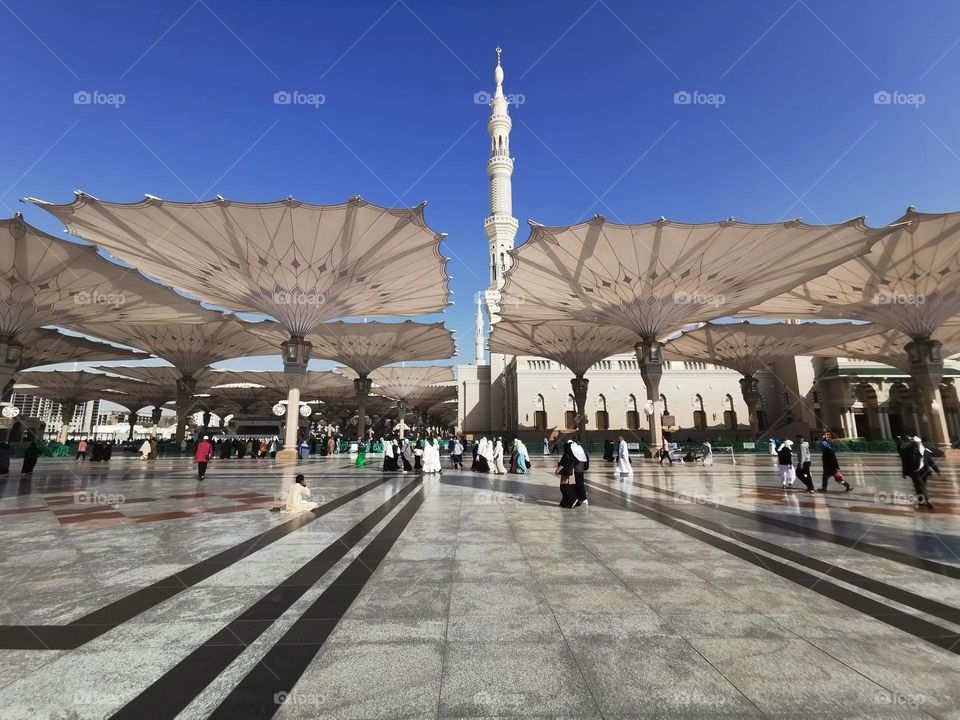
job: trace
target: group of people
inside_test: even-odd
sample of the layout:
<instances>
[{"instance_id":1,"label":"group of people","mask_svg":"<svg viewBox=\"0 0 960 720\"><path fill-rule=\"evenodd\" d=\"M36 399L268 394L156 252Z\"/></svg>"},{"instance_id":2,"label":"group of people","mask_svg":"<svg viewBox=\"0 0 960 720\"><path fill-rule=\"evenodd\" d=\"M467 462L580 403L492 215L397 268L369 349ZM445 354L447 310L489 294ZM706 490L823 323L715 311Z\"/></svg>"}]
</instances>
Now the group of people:
<instances>
[{"instance_id":1,"label":"group of people","mask_svg":"<svg viewBox=\"0 0 960 720\"><path fill-rule=\"evenodd\" d=\"M793 488L795 480L800 479L805 488L805 494L815 494L811 471L811 450L809 442L801 435L797 435L797 449L794 451L794 441L787 439L773 443L783 488L788 489ZM830 480L834 480L844 488L844 493L853 490L842 474L836 452L831 442L828 434L824 434L818 444L821 454L822 471L820 492L827 492ZM797 456L796 466L794 466L794 452Z\"/></svg>"},{"instance_id":2,"label":"group of people","mask_svg":"<svg viewBox=\"0 0 960 720\"><path fill-rule=\"evenodd\" d=\"M383 448L384 457L382 471L400 471L404 473L419 471L425 474L438 474L442 472L440 457L440 444L436 438L419 438L412 443L406 438L399 439L391 438L381 438L380 442Z\"/></svg>"},{"instance_id":3,"label":"group of people","mask_svg":"<svg viewBox=\"0 0 960 720\"><path fill-rule=\"evenodd\" d=\"M526 474L530 467L530 456L525 444L518 438L513 441L508 461L509 465L505 463L505 451L502 438L490 440L484 437L472 445L473 461L470 469L475 472L501 474Z\"/></svg>"}]
</instances>

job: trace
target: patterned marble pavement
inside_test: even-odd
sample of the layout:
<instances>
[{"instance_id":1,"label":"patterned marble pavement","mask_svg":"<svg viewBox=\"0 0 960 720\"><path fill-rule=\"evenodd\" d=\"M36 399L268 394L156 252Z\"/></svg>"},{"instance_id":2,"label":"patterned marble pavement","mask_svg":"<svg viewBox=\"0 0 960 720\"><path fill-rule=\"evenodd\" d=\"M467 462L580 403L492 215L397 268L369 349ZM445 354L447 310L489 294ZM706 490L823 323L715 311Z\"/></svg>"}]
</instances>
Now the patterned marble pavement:
<instances>
[{"instance_id":1,"label":"patterned marble pavement","mask_svg":"<svg viewBox=\"0 0 960 720\"><path fill-rule=\"evenodd\" d=\"M215 461L202 486L186 458L145 463L116 457L107 465L43 460L31 481L10 474L0 487L0 718L480 718L485 717L660 718L746 717L960 718L960 477L951 467L930 487L936 511L915 511L893 458L841 457L854 492L805 496L781 489L770 458L668 467L637 459L633 478L619 478L600 460L588 472L590 507L562 511L548 459L540 459L531 475L492 476L446 470L441 477L381 473L375 464L359 471L346 458L314 459L300 465L319 507L297 516L269 512L295 473L262 460Z\"/></svg>"}]
</instances>

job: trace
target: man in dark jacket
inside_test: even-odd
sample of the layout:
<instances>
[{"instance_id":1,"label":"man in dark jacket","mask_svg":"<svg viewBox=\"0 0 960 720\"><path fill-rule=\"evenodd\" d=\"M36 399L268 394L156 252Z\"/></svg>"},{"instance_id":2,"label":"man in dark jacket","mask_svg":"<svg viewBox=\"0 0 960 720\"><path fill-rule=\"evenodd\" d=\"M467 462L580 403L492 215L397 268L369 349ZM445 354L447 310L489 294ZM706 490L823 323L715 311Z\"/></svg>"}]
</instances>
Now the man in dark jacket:
<instances>
[{"instance_id":1,"label":"man in dark jacket","mask_svg":"<svg viewBox=\"0 0 960 720\"><path fill-rule=\"evenodd\" d=\"M934 471L940 476L940 470L933 458L932 453L925 448L920 437L914 436L909 443L901 443L900 453L903 472L912 480L916 496L917 507L933 510L934 506L929 500L927 492L927 482Z\"/></svg>"},{"instance_id":2,"label":"man in dark jacket","mask_svg":"<svg viewBox=\"0 0 960 720\"><path fill-rule=\"evenodd\" d=\"M844 492L850 492L852 488L846 481L840 472L840 468L836 453L826 434L821 441L822 481L820 492L826 492L829 481L832 478L845 487Z\"/></svg>"}]
</instances>

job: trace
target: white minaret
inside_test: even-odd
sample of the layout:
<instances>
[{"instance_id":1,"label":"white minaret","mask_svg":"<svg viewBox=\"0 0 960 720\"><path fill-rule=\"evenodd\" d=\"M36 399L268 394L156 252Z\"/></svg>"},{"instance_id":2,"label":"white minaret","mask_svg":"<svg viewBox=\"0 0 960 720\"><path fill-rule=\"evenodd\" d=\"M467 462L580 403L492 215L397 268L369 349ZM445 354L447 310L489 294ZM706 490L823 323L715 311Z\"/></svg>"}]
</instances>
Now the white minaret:
<instances>
[{"instance_id":1,"label":"white minaret","mask_svg":"<svg viewBox=\"0 0 960 720\"><path fill-rule=\"evenodd\" d=\"M496 87L493 99L490 104L492 112L488 124L488 131L491 138L491 155L486 167L490 180L490 214L484 222L484 229L489 241L490 286L486 294L486 303L491 325L498 321L500 291L504 284L504 276L510 265L509 251L514 248L514 241L518 228L518 221L512 216L512 195L511 178L514 167L514 161L509 152L509 138L512 122L508 112L508 105L502 86L504 74L501 65L501 49L497 47L497 64L494 73Z\"/></svg>"},{"instance_id":2,"label":"white minaret","mask_svg":"<svg viewBox=\"0 0 960 720\"><path fill-rule=\"evenodd\" d=\"M476 328L475 343L476 341L475 351L475 365L484 365L484 335L483 326L482 303L480 295L478 293L477 300Z\"/></svg>"}]
</instances>

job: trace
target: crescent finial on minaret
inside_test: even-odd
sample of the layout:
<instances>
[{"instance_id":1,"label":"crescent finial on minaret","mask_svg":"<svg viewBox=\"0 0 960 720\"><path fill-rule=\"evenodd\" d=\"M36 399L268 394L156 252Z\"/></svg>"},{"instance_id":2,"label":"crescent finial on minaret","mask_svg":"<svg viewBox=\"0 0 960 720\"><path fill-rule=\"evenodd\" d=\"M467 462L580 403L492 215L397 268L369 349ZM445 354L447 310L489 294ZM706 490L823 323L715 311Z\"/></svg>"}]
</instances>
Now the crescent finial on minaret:
<instances>
[{"instance_id":1,"label":"crescent finial on minaret","mask_svg":"<svg viewBox=\"0 0 960 720\"><path fill-rule=\"evenodd\" d=\"M498 67L501 63L501 57L502 49L499 47L496 48L497 60Z\"/></svg>"}]
</instances>

